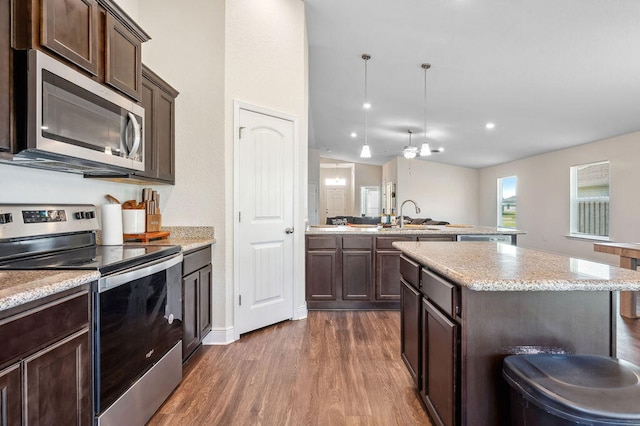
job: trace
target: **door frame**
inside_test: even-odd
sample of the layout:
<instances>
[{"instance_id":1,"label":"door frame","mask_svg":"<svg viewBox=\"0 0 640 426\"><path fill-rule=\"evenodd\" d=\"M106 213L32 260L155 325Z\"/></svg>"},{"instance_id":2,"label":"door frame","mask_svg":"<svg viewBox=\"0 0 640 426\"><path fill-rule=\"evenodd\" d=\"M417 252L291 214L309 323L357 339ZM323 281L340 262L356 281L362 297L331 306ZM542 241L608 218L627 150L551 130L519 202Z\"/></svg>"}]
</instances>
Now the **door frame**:
<instances>
[{"instance_id":1,"label":"door frame","mask_svg":"<svg viewBox=\"0 0 640 426\"><path fill-rule=\"evenodd\" d=\"M300 152L299 118L294 115L240 101L234 100L233 130L234 150L234 180L233 185L234 191L233 214L233 291L232 300L234 325L239 323L239 309L236 309L240 292L239 272L240 268L238 259L240 258L239 225L238 217L240 209L240 183L239 129L240 111L244 110L292 122L293 126L293 175L294 179L293 186L293 225L295 231L293 235L293 298L292 302L293 320L301 319L307 317L306 303L300 306L295 306L298 300L304 301L304 235L305 229L303 220L305 211L299 209L301 198L300 189L302 184L306 184L306 176L303 183L299 178L301 171L299 158ZM240 339L239 328L234 326L234 340Z\"/></svg>"}]
</instances>

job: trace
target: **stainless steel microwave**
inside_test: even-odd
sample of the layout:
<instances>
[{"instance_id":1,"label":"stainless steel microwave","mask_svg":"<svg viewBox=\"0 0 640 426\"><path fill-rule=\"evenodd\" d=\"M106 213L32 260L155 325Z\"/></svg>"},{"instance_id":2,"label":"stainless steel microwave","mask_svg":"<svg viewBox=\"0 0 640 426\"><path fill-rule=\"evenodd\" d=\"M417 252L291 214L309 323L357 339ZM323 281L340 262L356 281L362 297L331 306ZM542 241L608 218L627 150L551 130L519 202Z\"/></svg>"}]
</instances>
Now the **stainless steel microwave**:
<instances>
[{"instance_id":1,"label":"stainless steel microwave","mask_svg":"<svg viewBox=\"0 0 640 426\"><path fill-rule=\"evenodd\" d=\"M144 108L128 98L104 86L57 60L38 50L15 51L14 66L16 125L15 140L17 149L13 159L14 163L36 167L60 169L65 168L72 172L102 172L106 174L121 171L144 171Z\"/></svg>"}]
</instances>

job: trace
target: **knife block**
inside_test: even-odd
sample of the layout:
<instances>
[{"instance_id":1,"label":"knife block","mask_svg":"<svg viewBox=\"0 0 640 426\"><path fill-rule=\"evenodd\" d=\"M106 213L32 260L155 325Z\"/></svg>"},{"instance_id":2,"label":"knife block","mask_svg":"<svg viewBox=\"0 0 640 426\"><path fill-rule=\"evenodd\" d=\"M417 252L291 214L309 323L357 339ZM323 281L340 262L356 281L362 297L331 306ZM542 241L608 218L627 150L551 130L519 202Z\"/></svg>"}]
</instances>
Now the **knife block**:
<instances>
[{"instance_id":1,"label":"knife block","mask_svg":"<svg viewBox=\"0 0 640 426\"><path fill-rule=\"evenodd\" d=\"M146 232L157 232L161 231L161 214L147 214L146 217Z\"/></svg>"}]
</instances>

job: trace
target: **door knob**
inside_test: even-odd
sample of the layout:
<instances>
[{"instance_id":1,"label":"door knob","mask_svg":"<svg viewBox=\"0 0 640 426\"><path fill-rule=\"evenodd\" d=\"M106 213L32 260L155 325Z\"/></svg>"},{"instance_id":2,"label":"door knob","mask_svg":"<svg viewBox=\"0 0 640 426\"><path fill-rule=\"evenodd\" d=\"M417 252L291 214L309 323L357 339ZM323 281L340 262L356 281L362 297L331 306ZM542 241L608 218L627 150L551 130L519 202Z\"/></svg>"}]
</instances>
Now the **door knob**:
<instances>
[{"instance_id":1,"label":"door knob","mask_svg":"<svg viewBox=\"0 0 640 426\"><path fill-rule=\"evenodd\" d=\"M285 229L285 233L288 234L292 234L294 232L294 228L292 227L288 227Z\"/></svg>"}]
</instances>

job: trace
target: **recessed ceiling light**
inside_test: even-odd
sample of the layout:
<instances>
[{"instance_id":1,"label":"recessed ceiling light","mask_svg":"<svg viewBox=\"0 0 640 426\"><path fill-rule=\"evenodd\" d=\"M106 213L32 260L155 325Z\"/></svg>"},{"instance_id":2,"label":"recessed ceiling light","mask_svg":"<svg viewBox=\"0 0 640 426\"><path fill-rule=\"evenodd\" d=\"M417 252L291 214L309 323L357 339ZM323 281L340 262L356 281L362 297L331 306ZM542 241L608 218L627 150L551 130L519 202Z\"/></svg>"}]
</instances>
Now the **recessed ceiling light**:
<instances>
[{"instance_id":1,"label":"recessed ceiling light","mask_svg":"<svg viewBox=\"0 0 640 426\"><path fill-rule=\"evenodd\" d=\"M371 107L371 103L367 102L366 101L363 105L363 108L366 109L370 109Z\"/></svg>"},{"instance_id":2,"label":"recessed ceiling light","mask_svg":"<svg viewBox=\"0 0 640 426\"><path fill-rule=\"evenodd\" d=\"M352 138L356 138L357 137L357 133L353 132L352 131L350 135Z\"/></svg>"},{"instance_id":3,"label":"recessed ceiling light","mask_svg":"<svg viewBox=\"0 0 640 426\"><path fill-rule=\"evenodd\" d=\"M486 123L485 127L487 128L485 129L491 129L495 128L495 124L491 122L487 122L489 123Z\"/></svg>"}]
</instances>

